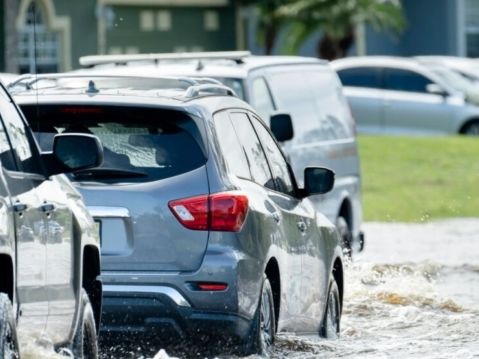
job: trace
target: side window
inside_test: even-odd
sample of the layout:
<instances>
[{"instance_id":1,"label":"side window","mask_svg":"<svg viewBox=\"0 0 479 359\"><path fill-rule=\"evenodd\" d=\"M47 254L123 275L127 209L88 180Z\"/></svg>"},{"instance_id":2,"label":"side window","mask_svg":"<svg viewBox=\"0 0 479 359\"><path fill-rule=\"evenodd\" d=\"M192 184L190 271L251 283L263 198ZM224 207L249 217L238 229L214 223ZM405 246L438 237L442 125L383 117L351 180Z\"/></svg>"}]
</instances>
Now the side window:
<instances>
[{"instance_id":1,"label":"side window","mask_svg":"<svg viewBox=\"0 0 479 359\"><path fill-rule=\"evenodd\" d=\"M15 108L4 94L0 94L0 115L5 125L5 128L11 143L20 170L25 172L34 173L42 173L39 156L34 142L27 132L28 131L22 119Z\"/></svg>"},{"instance_id":2,"label":"side window","mask_svg":"<svg viewBox=\"0 0 479 359\"><path fill-rule=\"evenodd\" d=\"M248 165L245 153L236 135L236 133L227 112L223 111L215 114L214 118L218 141L227 166L230 172L238 177L242 178L251 179L251 174Z\"/></svg>"},{"instance_id":3,"label":"side window","mask_svg":"<svg viewBox=\"0 0 479 359\"><path fill-rule=\"evenodd\" d=\"M268 87L264 78L260 77L254 80L252 85L251 102L252 106L258 111L262 118L267 119L274 110L274 104Z\"/></svg>"},{"instance_id":4,"label":"side window","mask_svg":"<svg viewBox=\"0 0 479 359\"><path fill-rule=\"evenodd\" d=\"M281 151L269 132L254 116L252 119L254 126L269 160L273 177L279 191L290 195L294 194L293 182L287 166L287 163Z\"/></svg>"},{"instance_id":5,"label":"side window","mask_svg":"<svg viewBox=\"0 0 479 359\"><path fill-rule=\"evenodd\" d=\"M341 81L344 86L359 87L374 88L381 89L381 72L380 68L372 67L359 67L355 68L350 68L337 71Z\"/></svg>"},{"instance_id":6,"label":"side window","mask_svg":"<svg viewBox=\"0 0 479 359\"><path fill-rule=\"evenodd\" d=\"M247 157L248 165L250 169L253 180L257 183L268 188L275 189L274 183L269 168L263 149L248 117L245 113L231 113L231 119L237 135Z\"/></svg>"},{"instance_id":7,"label":"side window","mask_svg":"<svg viewBox=\"0 0 479 359\"><path fill-rule=\"evenodd\" d=\"M433 82L421 74L420 74L407 70L388 68L384 68L384 85L385 89L390 90L413 92L427 93L426 86Z\"/></svg>"},{"instance_id":8,"label":"side window","mask_svg":"<svg viewBox=\"0 0 479 359\"><path fill-rule=\"evenodd\" d=\"M2 167L8 170L13 170L13 171L17 170L14 159L13 155L3 123L0 120L0 162Z\"/></svg>"}]
</instances>

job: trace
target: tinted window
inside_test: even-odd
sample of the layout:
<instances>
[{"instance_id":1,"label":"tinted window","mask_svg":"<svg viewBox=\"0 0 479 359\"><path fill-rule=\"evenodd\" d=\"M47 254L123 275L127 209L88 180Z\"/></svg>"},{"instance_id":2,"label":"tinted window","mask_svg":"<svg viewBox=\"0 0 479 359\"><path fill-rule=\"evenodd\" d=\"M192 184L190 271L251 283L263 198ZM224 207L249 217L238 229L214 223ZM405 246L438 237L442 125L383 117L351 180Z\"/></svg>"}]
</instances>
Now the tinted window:
<instances>
[{"instance_id":1,"label":"tinted window","mask_svg":"<svg viewBox=\"0 0 479 359\"><path fill-rule=\"evenodd\" d=\"M234 128L227 112L220 112L215 115L216 138L220 146L223 157L230 172L235 175L242 178L251 179L251 175L249 169L245 154L243 149L239 142Z\"/></svg>"},{"instance_id":2,"label":"tinted window","mask_svg":"<svg viewBox=\"0 0 479 359\"><path fill-rule=\"evenodd\" d=\"M143 181L163 179L184 173L202 166L206 161L205 152L200 144L201 138L196 125L192 119L185 115L174 111L123 107L59 106L42 106L37 117L34 106L28 106L23 109L36 135L43 150L51 150L54 136L59 133L90 133L98 136L103 145L104 155L103 171L89 171L92 180L118 180ZM74 179L85 181L89 179L84 175L74 175ZM115 170L108 173L107 169Z\"/></svg>"},{"instance_id":3,"label":"tinted window","mask_svg":"<svg viewBox=\"0 0 479 359\"><path fill-rule=\"evenodd\" d=\"M2 119L4 123L7 134L13 149L13 154L20 170L25 172L34 173L42 173L39 156L36 146L30 133L16 109L5 95L0 95L0 111ZM10 167L14 167L12 163ZM10 168L9 169L14 170L14 168Z\"/></svg>"},{"instance_id":4,"label":"tinted window","mask_svg":"<svg viewBox=\"0 0 479 359\"><path fill-rule=\"evenodd\" d=\"M375 88L381 88L380 74L380 69L373 67L359 67L355 68L350 68L337 71L341 81L344 86L360 87Z\"/></svg>"},{"instance_id":5,"label":"tinted window","mask_svg":"<svg viewBox=\"0 0 479 359\"><path fill-rule=\"evenodd\" d=\"M426 92L426 86L433 82L425 77L419 74L412 71L399 69L385 68L384 71L384 85L385 89L392 90L414 92Z\"/></svg>"},{"instance_id":6,"label":"tinted window","mask_svg":"<svg viewBox=\"0 0 479 359\"><path fill-rule=\"evenodd\" d=\"M268 118L274 110L274 105L272 100L271 95L264 78L258 78L254 80L252 85L251 104L258 112L263 118Z\"/></svg>"},{"instance_id":7,"label":"tinted window","mask_svg":"<svg viewBox=\"0 0 479 359\"><path fill-rule=\"evenodd\" d=\"M250 169L253 181L261 185L270 188L275 189L274 183L272 179L268 164L262 148L257 136L247 115L243 113L231 113L231 119L234 127L241 144L247 157L248 165Z\"/></svg>"},{"instance_id":8,"label":"tinted window","mask_svg":"<svg viewBox=\"0 0 479 359\"><path fill-rule=\"evenodd\" d=\"M287 163L277 144L269 132L258 120L253 117L254 126L269 160L271 167L271 171L278 190L281 192L292 195L294 192L292 181L287 165Z\"/></svg>"},{"instance_id":9,"label":"tinted window","mask_svg":"<svg viewBox=\"0 0 479 359\"><path fill-rule=\"evenodd\" d=\"M1 165L5 168L9 170L15 170L17 169L15 163L15 162L12 151L10 147L9 141L3 125L0 120L0 159Z\"/></svg>"}]
</instances>

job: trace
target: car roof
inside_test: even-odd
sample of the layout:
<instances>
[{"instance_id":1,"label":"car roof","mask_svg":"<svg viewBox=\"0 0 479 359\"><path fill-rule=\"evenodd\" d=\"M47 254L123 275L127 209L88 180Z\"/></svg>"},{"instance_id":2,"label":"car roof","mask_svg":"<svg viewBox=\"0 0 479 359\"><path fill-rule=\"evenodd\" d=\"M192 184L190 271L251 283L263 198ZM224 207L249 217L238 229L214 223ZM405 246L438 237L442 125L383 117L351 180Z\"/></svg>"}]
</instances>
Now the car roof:
<instances>
[{"instance_id":1,"label":"car roof","mask_svg":"<svg viewBox=\"0 0 479 359\"><path fill-rule=\"evenodd\" d=\"M331 62L331 66L336 69L342 69L344 68L362 66L360 67L373 66L378 66L386 67L390 66L395 67L402 67L414 69L423 70L424 66L419 63L415 59L411 58L391 56L358 56L356 57L349 57L335 60Z\"/></svg>"},{"instance_id":2,"label":"car roof","mask_svg":"<svg viewBox=\"0 0 479 359\"><path fill-rule=\"evenodd\" d=\"M185 111L194 112L198 105L208 112L213 113L220 109L234 107L244 107L252 110L250 106L238 98L232 90L220 84L203 79L179 78L170 77L154 79L136 76L107 76L50 74L35 76L24 76L9 86L10 91L19 105L34 104L86 104L122 106L137 106L160 107ZM126 83L134 83L134 86L120 86Z\"/></svg>"},{"instance_id":3,"label":"car roof","mask_svg":"<svg viewBox=\"0 0 479 359\"><path fill-rule=\"evenodd\" d=\"M113 61L97 64L92 67L74 71L77 73L95 73L147 75L178 74L189 76L196 76L237 78L242 79L247 77L250 71L264 67L282 65L305 65L309 64L322 65L328 64L326 61L311 57L289 56L242 56L240 62L238 59L225 57L203 58L199 55L196 59L194 53L187 57L180 54L177 58L168 55L166 59L156 60L153 56L149 60L148 55L144 55L146 60L125 61L121 59L130 57L118 55L110 57ZM101 60L103 58L109 59L108 55L97 57Z\"/></svg>"}]
</instances>

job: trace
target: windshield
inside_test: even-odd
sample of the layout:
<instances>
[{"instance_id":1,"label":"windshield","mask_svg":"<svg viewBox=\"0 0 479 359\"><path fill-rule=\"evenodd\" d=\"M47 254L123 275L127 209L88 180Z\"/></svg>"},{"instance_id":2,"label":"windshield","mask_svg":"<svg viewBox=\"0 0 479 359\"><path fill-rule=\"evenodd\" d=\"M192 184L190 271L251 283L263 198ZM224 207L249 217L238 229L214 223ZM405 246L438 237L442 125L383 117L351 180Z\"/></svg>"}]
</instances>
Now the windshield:
<instances>
[{"instance_id":1,"label":"windshield","mask_svg":"<svg viewBox=\"0 0 479 359\"><path fill-rule=\"evenodd\" d=\"M195 169L205 164L206 160L205 152L201 145L201 136L194 121L186 115L179 112L153 109L105 106L44 106L40 107L37 114L36 106L26 106L22 108L32 128L43 151L52 151L54 136L61 133L88 133L96 135L103 144L104 160L100 168L72 174L72 180L117 181L129 181L142 182L162 179L178 175Z\"/></svg>"},{"instance_id":2,"label":"windshield","mask_svg":"<svg viewBox=\"0 0 479 359\"><path fill-rule=\"evenodd\" d=\"M442 66L430 66L429 68L444 81L450 86L459 91L464 92L474 91L479 91L479 87L478 84L455 71Z\"/></svg>"}]
</instances>

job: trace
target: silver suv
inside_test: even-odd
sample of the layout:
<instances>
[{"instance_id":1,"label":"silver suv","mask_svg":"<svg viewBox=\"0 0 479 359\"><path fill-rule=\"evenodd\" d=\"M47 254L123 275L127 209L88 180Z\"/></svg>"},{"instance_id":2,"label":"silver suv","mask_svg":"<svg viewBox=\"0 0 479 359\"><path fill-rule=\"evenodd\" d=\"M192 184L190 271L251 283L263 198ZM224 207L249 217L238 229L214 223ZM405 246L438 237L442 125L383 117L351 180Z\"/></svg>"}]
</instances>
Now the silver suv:
<instances>
[{"instance_id":1,"label":"silver suv","mask_svg":"<svg viewBox=\"0 0 479 359\"><path fill-rule=\"evenodd\" d=\"M4 87L0 85L0 338L0 358L17 358L21 355L35 356L33 343L39 340L50 343L56 350L67 349L77 358L97 358L97 328L100 319L102 298L101 293L99 236L94 223L79 193L62 173L98 166L101 161L101 145L94 136L82 134L71 134L57 135L53 140L53 145L48 152L40 152L31 130L27 125L20 111Z\"/></svg>"},{"instance_id":2,"label":"silver suv","mask_svg":"<svg viewBox=\"0 0 479 359\"><path fill-rule=\"evenodd\" d=\"M49 149L51 137L58 133L71 132L93 133L101 139L104 147L104 164L97 168L73 172L72 178L101 227L104 303L102 333L114 337L123 334L166 339L177 338L223 338L236 351L244 353L260 352L273 343L276 331L318 334L329 337L338 335L343 295L343 265L338 233L324 215L316 211L308 196L328 192L334 184L334 173L328 169L316 167L305 168L304 187L299 188L287 160L267 127L251 107L236 97L230 89L205 80L87 77L47 77L25 78L12 88L42 147Z\"/></svg>"}]
</instances>

